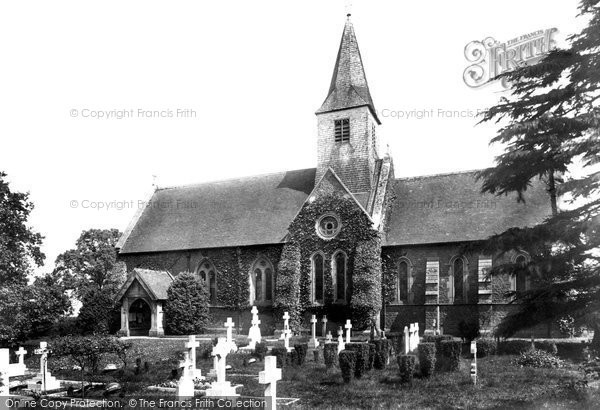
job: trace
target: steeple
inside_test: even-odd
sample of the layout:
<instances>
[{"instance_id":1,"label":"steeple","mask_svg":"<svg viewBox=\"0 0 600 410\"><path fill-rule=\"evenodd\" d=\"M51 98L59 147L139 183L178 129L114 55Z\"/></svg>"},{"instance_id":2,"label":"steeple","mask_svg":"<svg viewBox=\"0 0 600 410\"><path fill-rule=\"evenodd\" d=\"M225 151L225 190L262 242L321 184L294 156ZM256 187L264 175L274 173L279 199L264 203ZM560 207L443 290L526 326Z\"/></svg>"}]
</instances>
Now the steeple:
<instances>
[{"instance_id":1,"label":"steeple","mask_svg":"<svg viewBox=\"0 0 600 410\"><path fill-rule=\"evenodd\" d=\"M327 97L317 112L317 114L347 109L356 107L367 106L378 124L380 124L369 89L357 41L352 23L350 19L350 12L348 11L345 25Z\"/></svg>"}]
</instances>

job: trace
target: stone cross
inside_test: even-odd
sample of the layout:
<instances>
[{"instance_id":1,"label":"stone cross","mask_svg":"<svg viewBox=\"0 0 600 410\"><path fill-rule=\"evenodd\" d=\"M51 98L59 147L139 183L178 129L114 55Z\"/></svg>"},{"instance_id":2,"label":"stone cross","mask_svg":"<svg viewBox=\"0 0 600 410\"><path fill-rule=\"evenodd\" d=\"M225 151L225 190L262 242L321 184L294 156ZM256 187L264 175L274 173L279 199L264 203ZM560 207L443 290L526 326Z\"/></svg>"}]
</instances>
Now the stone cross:
<instances>
[{"instance_id":1,"label":"stone cross","mask_svg":"<svg viewBox=\"0 0 600 410\"><path fill-rule=\"evenodd\" d=\"M40 347L34 350L34 354L41 355L40 360L40 373L33 379L28 382L28 388L31 390L45 392L48 390L54 390L60 388L60 382L53 376L48 372L47 367L48 354L52 352L47 348L47 342L40 342Z\"/></svg>"},{"instance_id":2,"label":"stone cross","mask_svg":"<svg viewBox=\"0 0 600 410\"><path fill-rule=\"evenodd\" d=\"M227 342L230 347L230 352L234 352L237 351L237 347L233 339L232 330L235 324L232 320L232 318L228 317L226 323L225 321L224 325L227 329Z\"/></svg>"},{"instance_id":3,"label":"stone cross","mask_svg":"<svg viewBox=\"0 0 600 410\"><path fill-rule=\"evenodd\" d=\"M332 335L330 330L328 333L327 331L326 342L328 343L332 342Z\"/></svg>"},{"instance_id":4,"label":"stone cross","mask_svg":"<svg viewBox=\"0 0 600 410\"><path fill-rule=\"evenodd\" d=\"M186 342L185 346L188 350L189 360L190 358L191 364L192 374L194 378L204 379L201 373L201 369L197 369L196 358L196 348L200 346L200 343L196 339L196 335L190 335L188 342Z\"/></svg>"},{"instance_id":5,"label":"stone cross","mask_svg":"<svg viewBox=\"0 0 600 410\"><path fill-rule=\"evenodd\" d=\"M340 352L345 349L345 345L343 337L343 331L341 327L339 327L338 330L338 348L337 350L338 356Z\"/></svg>"},{"instance_id":6,"label":"stone cross","mask_svg":"<svg viewBox=\"0 0 600 410\"><path fill-rule=\"evenodd\" d=\"M322 337L324 337L326 335L327 331L327 324L328 320L326 315L325 314L321 320L322 324Z\"/></svg>"},{"instance_id":7,"label":"stone cross","mask_svg":"<svg viewBox=\"0 0 600 410\"><path fill-rule=\"evenodd\" d=\"M40 374L43 374L42 375L47 373L47 357L50 351L47 348L47 342L40 342L40 347L37 349L35 349L34 354L39 355L41 355L40 360ZM45 391L44 387L42 390Z\"/></svg>"},{"instance_id":8,"label":"stone cross","mask_svg":"<svg viewBox=\"0 0 600 410\"><path fill-rule=\"evenodd\" d=\"M414 334L413 349L419 348L418 347L420 341L419 336L419 326L418 322L415 322L414 330Z\"/></svg>"},{"instance_id":9,"label":"stone cross","mask_svg":"<svg viewBox=\"0 0 600 410\"><path fill-rule=\"evenodd\" d=\"M194 396L194 379L196 367L195 366L195 361L190 353L193 348L195 353L195 346L192 348L188 348L191 350L184 353L184 360L180 362L180 367L183 367L182 375L178 382L177 390L177 394L178 398L190 398ZM192 336L190 336L190 342L186 343L186 348L192 341Z\"/></svg>"},{"instance_id":10,"label":"stone cross","mask_svg":"<svg viewBox=\"0 0 600 410\"><path fill-rule=\"evenodd\" d=\"M284 322L284 329L281 335L280 339L284 341L284 345L289 353L292 350L289 345L289 340L291 336L291 331L289 328L289 321L290 317L288 312L286 311L283 316Z\"/></svg>"},{"instance_id":11,"label":"stone cross","mask_svg":"<svg viewBox=\"0 0 600 410\"><path fill-rule=\"evenodd\" d=\"M9 366L10 368L9 361L9 349L2 348L4 349L0 349L0 395L5 397L9 395Z\"/></svg>"},{"instance_id":12,"label":"stone cross","mask_svg":"<svg viewBox=\"0 0 600 410\"><path fill-rule=\"evenodd\" d=\"M16 350L16 354L19 358L18 359L18 364L21 366L25 366L24 361L24 357L27 353L27 351L21 346L17 352Z\"/></svg>"},{"instance_id":13,"label":"stone cross","mask_svg":"<svg viewBox=\"0 0 600 410\"><path fill-rule=\"evenodd\" d=\"M276 408L276 382L282 379L282 370L279 368L277 368L277 360L275 356L265 356L265 370L259 372L259 384L267 384L266 388L264 392L264 397L268 398L267 407L265 408L275 410Z\"/></svg>"},{"instance_id":14,"label":"stone cross","mask_svg":"<svg viewBox=\"0 0 600 410\"><path fill-rule=\"evenodd\" d=\"M346 343L350 343L351 341L351 331L352 325L350 319L347 319L347 321L345 325L346 333Z\"/></svg>"},{"instance_id":15,"label":"stone cross","mask_svg":"<svg viewBox=\"0 0 600 410\"><path fill-rule=\"evenodd\" d=\"M315 315L312 315L310 322L311 322L311 335L310 346L314 348L316 348L319 346L319 342L316 337L316 326L317 320Z\"/></svg>"},{"instance_id":16,"label":"stone cross","mask_svg":"<svg viewBox=\"0 0 600 410\"><path fill-rule=\"evenodd\" d=\"M215 357L215 367L217 380L211 384L210 388L206 390L206 397L238 396L235 390L235 387L231 386L231 383L225 380L226 372L226 358L230 351L230 347L226 338L219 338L217 345L213 347L211 355Z\"/></svg>"},{"instance_id":17,"label":"stone cross","mask_svg":"<svg viewBox=\"0 0 600 410\"><path fill-rule=\"evenodd\" d=\"M289 321L290 317L287 311L285 311L283 316L284 322L284 330L287 329L289 329Z\"/></svg>"},{"instance_id":18,"label":"stone cross","mask_svg":"<svg viewBox=\"0 0 600 410\"><path fill-rule=\"evenodd\" d=\"M255 349L256 343L260 343L262 339L259 324L260 326L261 322L258 317L258 309L254 305L251 311L252 317L251 325L248 336L250 340L249 347L251 349Z\"/></svg>"},{"instance_id":19,"label":"stone cross","mask_svg":"<svg viewBox=\"0 0 600 410\"><path fill-rule=\"evenodd\" d=\"M407 355L410 350L410 335L409 330L407 326L405 326L404 329L404 354Z\"/></svg>"}]
</instances>

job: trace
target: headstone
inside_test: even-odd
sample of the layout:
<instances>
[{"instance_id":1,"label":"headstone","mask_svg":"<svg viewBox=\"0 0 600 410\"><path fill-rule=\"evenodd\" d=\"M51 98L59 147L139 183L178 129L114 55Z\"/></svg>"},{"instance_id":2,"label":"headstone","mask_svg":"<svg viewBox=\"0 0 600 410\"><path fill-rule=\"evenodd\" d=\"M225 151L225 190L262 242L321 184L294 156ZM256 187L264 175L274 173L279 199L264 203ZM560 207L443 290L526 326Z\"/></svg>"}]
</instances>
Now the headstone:
<instances>
[{"instance_id":1,"label":"headstone","mask_svg":"<svg viewBox=\"0 0 600 410\"><path fill-rule=\"evenodd\" d=\"M265 370L259 372L259 384L267 384L266 388L264 392L264 397L268 398L266 408L274 410L276 409L276 400L277 396L276 389L276 384L282 377L282 370L277 367L277 360L275 356L265 356Z\"/></svg>"},{"instance_id":2,"label":"headstone","mask_svg":"<svg viewBox=\"0 0 600 410\"><path fill-rule=\"evenodd\" d=\"M211 383L210 388L206 390L206 397L233 397L238 395L231 383L225 380L226 376L226 358L230 351L230 347L227 342L227 338L219 338L216 346L214 346L211 354L216 358L216 374L217 380Z\"/></svg>"},{"instance_id":3,"label":"headstone","mask_svg":"<svg viewBox=\"0 0 600 410\"><path fill-rule=\"evenodd\" d=\"M351 333L352 325L350 319L347 319L347 321L345 325L346 333L346 343L350 343L351 341Z\"/></svg>"},{"instance_id":4,"label":"headstone","mask_svg":"<svg viewBox=\"0 0 600 410\"><path fill-rule=\"evenodd\" d=\"M314 348L316 348L319 346L319 342L316 337L316 326L317 320L315 315L312 315L311 320L311 335L312 337L310 341L310 346Z\"/></svg>"},{"instance_id":5,"label":"headstone","mask_svg":"<svg viewBox=\"0 0 600 410\"><path fill-rule=\"evenodd\" d=\"M290 317L287 311L285 311L283 316L284 322L284 328L282 333L280 337L284 342L284 346L289 353L292 349L289 345L289 341L291 337L291 331L289 327L289 321Z\"/></svg>"},{"instance_id":6,"label":"headstone","mask_svg":"<svg viewBox=\"0 0 600 410\"><path fill-rule=\"evenodd\" d=\"M184 353L184 360L180 363L180 367L183 367L182 375L178 382L177 391L177 396L179 399L192 398L194 395L194 371L196 370L195 365L195 360L193 360L189 351Z\"/></svg>"},{"instance_id":7,"label":"headstone","mask_svg":"<svg viewBox=\"0 0 600 410\"><path fill-rule=\"evenodd\" d=\"M406 355L409 353L410 349L410 334L409 329L406 325L404 328L404 339L403 337L404 343L404 354Z\"/></svg>"},{"instance_id":8,"label":"headstone","mask_svg":"<svg viewBox=\"0 0 600 410\"><path fill-rule=\"evenodd\" d=\"M414 341L413 347L414 349L418 348L419 342L420 344L419 329L419 323L417 322L415 322L415 326Z\"/></svg>"},{"instance_id":9,"label":"headstone","mask_svg":"<svg viewBox=\"0 0 600 410\"><path fill-rule=\"evenodd\" d=\"M322 330L321 334L324 338L327 332L327 324L328 320L326 315L325 314L321 320L322 324Z\"/></svg>"},{"instance_id":10,"label":"headstone","mask_svg":"<svg viewBox=\"0 0 600 410\"><path fill-rule=\"evenodd\" d=\"M196 348L200 346L200 343L196 339L196 335L190 335L188 341L185 346L188 350L189 357L191 362L192 369L192 373L193 377L198 379L203 380L204 378L201 373L201 369L197 369L196 356Z\"/></svg>"},{"instance_id":11,"label":"headstone","mask_svg":"<svg viewBox=\"0 0 600 410\"><path fill-rule=\"evenodd\" d=\"M9 359L10 361L9 349L3 348L0 351L0 397L5 397L9 395Z\"/></svg>"},{"instance_id":12,"label":"headstone","mask_svg":"<svg viewBox=\"0 0 600 410\"><path fill-rule=\"evenodd\" d=\"M27 353L27 352L22 346L16 351L16 355L18 356L18 366L22 368L23 370L23 372L26 368L24 361L24 358Z\"/></svg>"},{"instance_id":13,"label":"headstone","mask_svg":"<svg viewBox=\"0 0 600 410\"><path fill-rule=\"evenodd\" d=\"M249 332L250 343L248 347L253 350L256 346L256 343L261 343L261 332L259 326L261 322L258 317L258 309L254 305L251 311L252 315L251 325Z\"/></svg>"},{"instance_id":14,"label":"headstone","mask_svg":"<svg viewBox=\"0 0 600 410\"><path fill-rule=\"evenodd\" d=\"M341 327L339 327L338 330L338 348L337 350L338 356L340 352L345 349L345 345L343 337L343 331Z\"/></svg>"},{"instance_id":15,"label":"headstone","mask_svg":"<svg viewBox=\"0 0 600 410\"><path fill-rule=\"evenodd\" d=\"M328 333L327 331L326 342L327 343L333 342L332 341L332 335L330 330Z\"/></svg>"},{"instance_id":16,"label":"headstone","mask_svg":"<svg viewBox=\"0 0 600 410\"><path fill-rule=\"evenodd\" d=\"M471 354L473 354L474 355L473 360L471 366L470 376L473 382L473 384L477 384L477 348L476 341L472 341L471 344Z\"/></svg>"},{"instance_id":17,"label":"headstone","mask_svg":"<svg viewBox=\"0 0 600 410\"><path fill-rule=\"evenodd\" d=\"M232 318L228 317L226 323L225 321L224 325L227 329L227 342L230 347L230 352L235 352L237 351L237 347L233 338L232 330L235 324L232 320Z\"/></svg>"},{"instance_id":18,"label":"headstone","mask_svg":"<svg viewBox=\"0 0 600 410\"><path fill-rule=\"evenodd\" d=\"M38 392L45 392L49 390L60 389L60 382L47 371L47 359L50 352L47 348L47 342L40 342L40 348L34 350L34 354L40 355L40 371L33 380L28 381L28 389Z\"/></svg>"}]
</instances>

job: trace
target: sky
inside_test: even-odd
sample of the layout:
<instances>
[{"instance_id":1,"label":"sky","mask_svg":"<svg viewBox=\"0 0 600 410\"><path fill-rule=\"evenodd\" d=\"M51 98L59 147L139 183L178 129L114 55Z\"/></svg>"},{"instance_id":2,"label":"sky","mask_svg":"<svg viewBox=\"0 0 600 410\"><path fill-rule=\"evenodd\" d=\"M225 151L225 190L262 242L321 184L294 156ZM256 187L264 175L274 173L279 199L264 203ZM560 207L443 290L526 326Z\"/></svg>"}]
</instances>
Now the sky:
<instances>
[{"instance_id":1,"label":"sky","mask_svg":"<svg viewBox=\"0 0 600 410\"><path fill-rule=\"evenodd\" d=\"M35 207L29 222L33 229L45 236L43 248L48 260L38 273L51 271L57 254L71 248L82 231L91 228L124 230L137 210L154 190L153 184L166 187L316 166L316 111L326 97L348 7L343 0L294 2L288 1L75 1L1 2L0 11L0 170L7 173L12 190L29 192ZM463 51L470 41L492 37L501 43L534 31L557 28L553 38L558 46L564 45L566 36L578 32L584 24L577 19L576 0L432 1L354 0L350 10L372 96L383 124L378 131L394 159L397 178L491 167L501 148L487 146L499 126L492 124L477 125L476 112L494 104L505 92L499 83L472 89L463 82L463 72L469 64Z\"/></svg>"}]
</instances>

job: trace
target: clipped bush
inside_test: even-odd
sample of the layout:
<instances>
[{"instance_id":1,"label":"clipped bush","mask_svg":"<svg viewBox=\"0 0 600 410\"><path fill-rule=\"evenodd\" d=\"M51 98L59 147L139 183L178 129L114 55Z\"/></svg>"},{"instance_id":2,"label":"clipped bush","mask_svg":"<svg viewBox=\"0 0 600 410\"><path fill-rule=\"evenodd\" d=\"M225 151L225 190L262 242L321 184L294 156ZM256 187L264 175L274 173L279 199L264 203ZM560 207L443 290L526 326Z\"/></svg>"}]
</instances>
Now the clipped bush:
<instances>
[{"instance_id":1,"label":"clipped bush","mask_svg":"<svg viewBox=\"0 0 600 410\"><path fill-rule=\"evenodd\" d=\"M445 340L440 343L441 353L438 359L442 363L437 367L441 370L446 371L457 371L460 366L460 357L462 345L460 341L449 340Z\"/></svg>"},{"instance_id":2,"label":"clipped bush","mask_svg":"<svg viewBox=\"0 0 600 410\"><path fill-rule=\"evenodd\" d=\"M476 340L477 346L477 357L484 357L496 354L497 349L497 345L496 340L489 338L484 338ZM470 351L470 345L469 347L469 353Z\"/></svg>"},{"instance_id":3,"label":"clipped bush","mask_svg":"<svg viewBox=\"0 0 600 410\"><path fill-rule=\"evenodd\" d=\"M328 370L336 366L338 357L337 350L338 346L337 343L325 343L323 353L325 365Z\"/></svg>"},{"instance_id":4,"label":"clipped bush","mask_svg":"<svg viewBox=\"0 0 600 410\"><path fill-rule=\"evenodd\" d=\"M381 308L381 279L382 275L381 262L381 246L379 237L375 237L369 240L362 241L357 244L354 262L353 279L353 292L351 300L352 320L357 329L361 329L366 328L373 323L374 318Z\"/></svg>"},{"instance_id":5,"label":"clipped bush","mask_svg":"<svg viewBox=\"0 0 600 410\"><path fill-rule=\"evenodd\" d=\"M374 361L373 365L375 369L385 369L388 360L390 347L392 342L390 339L380 339L374 341L375 349L375 354Z\"/></svg>"},{"instance_id":6,"label":"clipped bush","mask_svg":"<svg viewBox=\"0 0 600 410\"><path fill-rule=\"evenodd\" d=\"M369 371L373 369L376 352L376 347L374 343L372 342L371 342L368 344L369 348L369 359L368 366L367 370Z\"/></svg>"},{"instance_id":7,"label":"clipped bush","mask_svg":"<svg viewBox=\"0 0 600 410\"><path fill-rule=\"evenodd\" d=\"M528 351L522 352L518 358L513 362L517 365L522 367L545 368L559 368L563 366L563 361L554 355L543 350L535 349L529 349Z\"/></svg>"},{"instance_id":8,"label":"clipped bush","mask_svg":"<svg viewBox=\"0 0 600 410\"><path fill-rule=\"evenodd\" d=\"M304 365L308 349L308 345L307 343L303 343L301 344L296 344L295 343L294 348L297 353L297 362L296 364L300 366Z\"/></svg>"},{"instance_id":9,"label":"clipped bush","mask_svg":"<svg viewBox=\"0 0 600 410\"><path fill-rule=\"evenodd\" d=\"M401 383L412 383L413 378L416 367L416 356L412 355L398 355L397 358L400 375Z\"/></svg>"},{"instance_id":10,"label":"clipped bush","mask_svg":"<svg viewBox=\"0 0 600 410\"><path fill-rule=\"evenodd\" d=\"M259 342L255 344L255 348L253 354L253 355L261 361L263 361L268 351L268 348L266 343L262 342Z\"/></svg>"},{"instance_id":11,"label":"clipped bush","mask_svg":"<svg viewBox=\"0 0 600 410\"><path fill-rule=\"evenodd\" d=\"M539 341L535 341L534 344L536 349L542 350L553 355L557 355L558 351L556 344L552 341L548 340L541 340Z\"/></svg>"},{"instance_id":12,"label":"clipped bush","mask_svg":"<svg viewBox=\"0 0 600 410\"><path fill-rule=\"evenodd\" d=\"M185 335L203 333L209 321L209 311L208 306L209 298L205 283L189 272L183 272L178 275L169 287L167 292L168 298L165 304L164 310L165 320L167 330L170 334Z\"/></svg>"},{"instance_id":13,"label":"clipped bush","mask_svg":"<svg viewBox=\"0 0 600 410\"><path fill-rule=\"evenodd\" d=\"M281 346L276 346L271 349L271 355L275 356L277 359L277 367L282 368L284 368L286 364L287 354L287 350L285 347Z\"/></svg>"},{"instance_id":14,"label":"clipped bush","mask_svg":"<svg viewBox=\"0 0 600 410\"><path fill-rule=\"evenodd\" d=\"M344 349L354 351L356 355L355 377L360 378L368 371L369 359L369 353L370 349L368 343L346 343Z\"/></svg>"},{"instance_id":15,"label":"clipped bush","mask_svg":"<svg viewBox=\"0 0 600 410\"><path fill-rule=\"evenodd\" d=\"M350 383L352 379L356 372L355 367L356 369L357 358L356 351L346 350L342 350L339 355L339 361L340 367L342 374L343 379L345 383Z\"/></svg>"},{"instance_id":16,"label":"clipped bush","mask_svg":"<svg viewBox=\"0 0 600 410\"><path fill-rule=\"evenodd\" d=\"M320 350L315 350L317 349L313 350L313 360L315 363L319 363L321 361L320 358Z\"/></svg>"},{"instance_id":17,"label":"clipped bush","mask_svg":"<svg viewBox=\"0 0 600 410\"><path fill-rule=\"evenodd\" d=\"M419 360L421 375L425 377L428 377L432 375L434 371L436 362L436 350L435 343L420 343L418 347Z\"/></svg>"},{"instance_id":18,"label":"clipped bush","mask_svg":"<svg viewBox=\"0 0 600 410\"><path fill-rule=\"evenodd\" d=\"M531 342L527 340L516 340L512 339L510 340L506 340L502 341L498 344L498 348L497 350L499 354L512 355L518 355L530 349L531 347Z\"/></svg>"},{"instance_id":19,"label":"clipped bush","mask_svg":"<svg viewBox=\"0 0 600 410\"><path fill-rule=\"evenodd\" d=\"M286 357L287 363L285 364L293 366L297 366L299 365L298 354L297 350L293 349L291 351L287 353Z\"/></svg>"},{"instance_id":20,"label":"clipped bush","mask_svg":"<svg viewBox=\"0 0 600 410\"><path fill-rule=\"evenodd\" d=\"M562 341L555 341L554 343L557 348L557 355L564 359L570 359L575 361L579 361L586 360L587 355L586 350L590 347L589 343L582 341L573 341L566 340Z\"/></svg>"},{"instance_id":21,"label":"clipped bush","mask_svg":"<svg viewBox=\"0 0 600 410\"><path fill-rule=\"evenodd\" d=\"M277 316L280 318L284 311L287 311L290 317L289 324L292 331L296 332L300 329L301 319L300 290L301 264L301 253L297 246L288 243L283 248L280 260L277 267L276 284L274 306Z\"/></svg>"}]
</instances>

